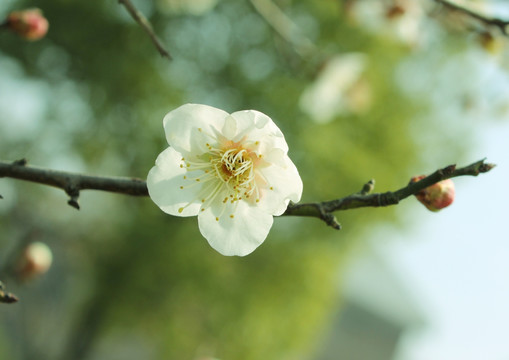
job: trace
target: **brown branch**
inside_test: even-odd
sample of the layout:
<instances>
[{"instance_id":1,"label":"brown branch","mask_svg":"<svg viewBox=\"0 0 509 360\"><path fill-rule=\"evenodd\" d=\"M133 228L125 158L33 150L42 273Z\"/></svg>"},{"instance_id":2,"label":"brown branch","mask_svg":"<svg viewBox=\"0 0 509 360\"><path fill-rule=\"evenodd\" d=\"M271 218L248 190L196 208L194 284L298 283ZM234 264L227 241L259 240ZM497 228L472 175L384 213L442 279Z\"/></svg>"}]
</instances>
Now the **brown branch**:
<instances>
[{"instance_id":1,"label":"brown branch","mask_svg":"<svg viewBox=\"0 0 509 360\"><path fill-rule=\"evenodd\" d=\"M170 60L172 60L172 57L168 51L167 51L162 43L154 32L152 26L146 17L132 4L130 0L118 0L118 2L124 6L127 10L131 16L144 30L148 35L161 56L168 58Z\"/></svg>"},{"instance_id":2,"label":"brown branch","mask_svg":"<svg viewBox=\"0 0 509 360\"><path fill-rule=\"evenodd\" d=\"M317 51L316 47L310 39L304 35L300 29L276 4L271 0L250 0L250 1L254 8L266 23L284 40L290 44L298 55L304 58Z\"/></svg>"},{"instance_id":3,"label":"brown branch","mask_svg":"<svg viewBox=\"0 0 509 360\"><path fill-rule=\"evenodd\" d=\"M134 178L93 176L41 168L27 165L25 158L11 163L0 161L0 177L8 177L47 185L59 188L65 191L70 197L68 204L79 210L78 198L81 190L98 190L136 196L148 196L148 191L144 180Z\"/></svg>"},{"instance_id":4,"label":"brown branch","mask_svg":"<svg viewBox=\"0 0 509 360\"><path fill-rule=\"evenodd\" d=\"M480 14L456 4L453 3L446 0L433 0L437 3L442 5L447 9L460 12L485 24L486 25L490 25L498 27L504 35L508 35L507 28L509 24L509 21L497 18L493 18L486 16Z\"/></svg>"},{"instance_id":5,"label":"brown branch","mask_svg":"<svg viewBox=\"0 0 509 360\"><path fill-rule=\"evenodd\" d=\"M340 226L332 212L342 210L347 210L365 207L378 207L398 204L402 200L417 193L425 188L445 179L461 176L473 176L490 171L496 165L487 163L481 160L462 168L451 165L437 171L418 182L410 183L406 186L393 192L377 193L371 193L374 187L374 179L365 184L360 192L338 199L322 202L290 204L283 215L288 216L298 216L317 217L336 229L340 229ZM146 181L137 178L93 176L46 169L27 165L25 159L13 162L0 161L0 177L8 177L53 186L64 190L71 197L67 204L79 209L78 198L81 190L99 190L135 196L148 196Z\"/></svg>"},{"instance_id":6,"label":"brown branch","mask_svg":"<svg viewBox=\"0 0 509 360\"><path fill-rule=\"evenodd\" d=\"M456 169L456 165L451 165L436 171L432 174L415 183L410 183L406 186L393 192L377 193L369 194L369 189L373 188L373 180L367 183L360 192L338 199L322 202L308 203L290 204L283 215L304 216L317 217L324 221L330 226L336 229L340 229L340 225L332 213L341 210L347 210L365 207L377 207L388 206L397 204L402 200L417 193L425 188L443 180L455 177L468 175L473 176L490 171L496 165L483 162L483 159L468 166Z\"/></svg>"}]
</instances>

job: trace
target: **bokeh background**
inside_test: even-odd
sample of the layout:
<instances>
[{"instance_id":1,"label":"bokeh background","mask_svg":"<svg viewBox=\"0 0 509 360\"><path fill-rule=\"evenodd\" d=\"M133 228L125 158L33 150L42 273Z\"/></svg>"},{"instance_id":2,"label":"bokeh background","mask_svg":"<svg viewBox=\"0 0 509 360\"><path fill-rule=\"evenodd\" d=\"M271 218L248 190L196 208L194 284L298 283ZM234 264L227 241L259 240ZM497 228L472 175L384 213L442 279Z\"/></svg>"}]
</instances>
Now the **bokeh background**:
<instances>
[{"instance_id":1,"label":"bokeh background","mask_svg":"<svg viewBox=\"0 0 509 360\"><path fill-rule=\"evenodd\" d=\"M32 165L90 174L144 177L166 145L161 120L167 112L187 102L209 104L230 112L254 108L271 116L283 131L304 183L303 201L329 200L356 192L373 177L380 192L402 188L414 174L429 173L452 162L463 166L487 155L502 168L507 161L506 139L509 89L507 54L508 41L498 30L430 0L345 1L237 0L158 0L133 2L148 18L175 60L160 57L147 36L117 1L9 0L0 3L0 19L11 11L36 6L43 10L51 25L46 38L30 43L5 30L0 32L0 159L9 160L27 158ZM86 191L81 193L79 212L69 206L62 190L0 178L0 280L21 299L20 303L0 306L0 359L338 359L437 359L470 338L443 338L434 349L422 342L440 335L428 332L442 320L429 304L448 303L452 312L463 299L450 297L474 282L471 274L459 270L447 277L463 258L464 270L492 263L492 253L506 254L507 231L500 226L508 197L498 169L482 177L458 179L456 204L433 215L412 198L395 207L349 211L336 214L343 227L338 233L314 218L278 218L265 243L247 258L224 257L212 250L200 235L195 218L173 218L161 212L149 199ZM45 242L54 254L52 268L37 280L21 281L12 271L23 247L34 241ZM487 16L509 17L504 1L456 1ZM479 277L478 286L490 281L490 273L500 275L491 292L509 294L507 278L509 271L501 258L500 267ZM478 301L459 328L493 326L478 321L491 303ZM495 346L492 359L508 359L509 349ZM452 351L443 359L468 358ZM483 294L484 288L472 288L469 297ZM481 244L494 238L499 249ZM501 305L496 313L501 318L509 318ZM450 279L441 287L429 287L445 278ZM473 250L462 257L465 243ZM493 327L493 335L509 330Z\"/></svg>"}]
</instances>

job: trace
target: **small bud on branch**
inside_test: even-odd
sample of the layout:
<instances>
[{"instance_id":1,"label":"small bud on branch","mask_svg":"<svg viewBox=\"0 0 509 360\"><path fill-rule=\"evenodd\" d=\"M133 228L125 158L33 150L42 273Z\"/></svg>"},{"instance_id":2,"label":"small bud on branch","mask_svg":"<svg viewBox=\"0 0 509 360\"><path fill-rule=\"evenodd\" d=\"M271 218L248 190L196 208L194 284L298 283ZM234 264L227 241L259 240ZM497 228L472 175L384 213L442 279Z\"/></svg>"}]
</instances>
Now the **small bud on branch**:
<instances>
[{"instance_id":1,"label":"small bud on branch","mask_svg":"<svg viewBox=\"0 0 509 360\"><path fill-rule=\"evenodd\" d=\"M48 31L49 25L48 20L43 15L40 9L35 8L33 9L29 9L11 12L7 17L5 25L8 29L16 33L23 38L31 41L38 40L44 37Z\"/></svg>"}]
</instances>

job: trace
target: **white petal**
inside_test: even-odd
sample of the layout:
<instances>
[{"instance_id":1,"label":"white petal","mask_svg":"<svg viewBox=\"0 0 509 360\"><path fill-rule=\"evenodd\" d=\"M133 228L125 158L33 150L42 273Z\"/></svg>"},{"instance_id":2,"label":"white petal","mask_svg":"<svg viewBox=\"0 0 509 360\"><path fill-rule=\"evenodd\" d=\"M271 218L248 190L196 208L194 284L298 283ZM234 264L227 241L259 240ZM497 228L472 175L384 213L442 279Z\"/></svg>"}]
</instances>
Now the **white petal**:
<instances>
[{"instance_id":1,"label":"white petal","mask_svg":"<svg viewBox=\"0 0 509 360\"><path fill-rule=\"evenodd\" d=\"M232 141L237 133L237 120L230 115L226 117L224 125L222 129L222 134L225 138Z\"/></svg>"},{"instance_id":2,"label":"white petal","mask_svg":"<svg viewBox=\"0 0 509 360\"><path fill-rule=\"evenodd\" d=\"M197 215L201 206L201 202L197 196L202 188L203 184L195 184L189 181L184 180L187 170L180 167L182 155L176 151L171 146L160 154L156 160L156 164L150 171L147 178L147 185L150 198L166 213L177 216L193 216ZM184 189L180 188L183 185ZM183 208L181 212L178 211Z\"/></svg>"},{"instance_id":3,"label":"white petal","mask_svg":"<svg viewBox=\"0 0 509 360\"><path fill-rule=\"evenodd\" d=\"M237 132L235 140L239 142L245 135L251 142L260 141L259 152L262 154L270 149L278 148L284 151L285 153L288 152L288 146L281 131L272 120L270 117L258 111L252 110L246 110L235 112L230 115L237 120Z\"/></svg>"},{"instance_id":4,"label":"white petal","mask_svg":"<svg viewBox=\"0 0 509 360\"><path fill-rule=\"evenodd\" d=\"M202 234L213 248L220 253L227 256L244 256L249 254L255 250L266 238L273 223L273 217L255 206L251 206L243 201L231 205L230 203L226 208L218 207L207 208L198 215L199 229ZM233 218L229 217L233 214Z\"/></svg>"},{"instance_id":5,"label":"white petal","mask_svg":"<svg viewBox=\"0 0 509 360\"><path fill-rule=\"evenodd\" d=\"M163 121L164 129L168 143L185 157L192 155L200 155L207 152L207 143L214 144L217 140L217 135L222 129L229 114L222 110L210 106L198 104L185 104L167 114Z\"/></svg>"},{"instance_id":6,"label":"white petal","mask_svg":"<svg viewBox=\"0 0 509 360\"><path fill-rule=\"evenodd\" d=\"M267 189L260 189L260 201L258 204L260 208L275 216L281 215L286 209L289 201L297 202L300 201L303 189L303 184L297 169L288 156L281 153L279 153L280 158L272 161L272 165L258 170L267 182ZM272 151L270 157L276 157L278 152ZM285 165L280 166L281 162Z\"/></svg>"}]
</instances>

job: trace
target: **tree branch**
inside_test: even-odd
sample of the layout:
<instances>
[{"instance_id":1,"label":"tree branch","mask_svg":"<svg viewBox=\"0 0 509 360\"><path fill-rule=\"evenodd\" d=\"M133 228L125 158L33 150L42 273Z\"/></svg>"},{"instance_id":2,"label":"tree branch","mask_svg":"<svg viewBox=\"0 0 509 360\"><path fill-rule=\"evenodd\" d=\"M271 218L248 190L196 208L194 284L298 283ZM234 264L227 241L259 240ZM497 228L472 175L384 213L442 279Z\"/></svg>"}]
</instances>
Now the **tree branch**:
<instances>
[{"instance_id":1,"label":"tree branch","mask_svg":"<svg viewBox=\"0 0 509 360\"><path fill-rule=\"evenodd\" d=\"M447 8L451 10L460 12L465 14L485 24L486 25L490 25L498 27L504 35L509 35L507 30L508 24L509 26L509 21L504 20L497 18L493 18L482 15L463 7L453 3L446 0L433 0L437 3L442 5Z\"/></svg>"},{"instance_id":2,"label":"tree branch","mask_svg":"<svg viewBox=\"0 0 509 360\"><path fill-rule=\"evenodd\" d=\"M312 41L304 35L298 26L275 4L270 0L250 0L250 1L254 8L273 30L294 48L295 52L301 57L305 57L312 53L316 52L316 48Z\"/></svg>"},{"instance_id":3,"label":"tree branch","mask_svg":"<svg viewBox=\"0 0 509 360\"><path fill-rule=\"evenodd\" d=\"M0 177L8 177L47 185L59 188L65 191L70 197L68 204L79 210L78 198L81 190L98 190L136 196L148 196L148 191L144 180L134 178L93 176L54 170L47 169L26 165L26 160L22 159L11 163L0 161Z\"/></svg>"},{"instance_id":4,"label":"tree branch","mask_svg":"<svg viewBox=\"0 0 509 360\"><path fill-rule=\"evenodd\" d=\"M124 6L127 10L131 16L144 30L148 34L154 45L160 54L162 56L172 60L172 56L170 54L165 48L162 43L154 32L152 27L150 23L146 17L132 4L130 0L118 0L118 2Z\"/></svg>"},{"instance_id":5,"label":"tree branch","mask_svg":"<svg viewBox=\"0 0 509 360\"><path fill-rule=\"evenodd\" d=\"M374 187L374 179L364 185L360 192L338 199L322 202L290 204L283 215L288 216L296 216L317 217L336 229L341 229L340 225L332 213L336 211L354 209L364 207L378 207L394 205L406 198L417 193L425 188L445 179L462 176L475 176L489 171L496 165L487 163L484 159L462 168L456 168L456 165L451 165L439 170L417 182L411 183L404 187L393 192L377 193L371 193ZM81 190L98 190L136 196L148 196L147 183L142 179L122 177L111 177L93 176L41 168L27 165L26 160L22 160L11 162L0 161L0 177L6 177L34 182L59 188L65 191L70 197L68 204L79 210L78 198Z\"/></svg>"},{"instance_id":6,"label":"tree branch","mask_svg":"<svg viewBox=\"0 0 509 360\"><path fill-rule=\"evenodd\" d=\"M393 192L377 193L368 193L373 189L374 181L370 180L363 188L361 192L350 195L340 199L322 202L308 203L290 204L283 215L304 216L316 217L319 218L334 228L339 230L341 227L332 213L336 211L354 209L364 207L377 207L388 206L397 204L402 200L417 193L425 188L445 179L461 176L475 176L489 171L496 165L483 162L485 160L481 160L462 168L457 169L455 164L436 171L432 174L415 183L410 183L406 186Z\"/></svg>"}]
</instances>

